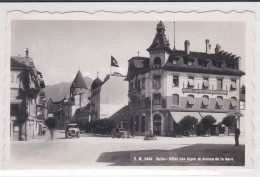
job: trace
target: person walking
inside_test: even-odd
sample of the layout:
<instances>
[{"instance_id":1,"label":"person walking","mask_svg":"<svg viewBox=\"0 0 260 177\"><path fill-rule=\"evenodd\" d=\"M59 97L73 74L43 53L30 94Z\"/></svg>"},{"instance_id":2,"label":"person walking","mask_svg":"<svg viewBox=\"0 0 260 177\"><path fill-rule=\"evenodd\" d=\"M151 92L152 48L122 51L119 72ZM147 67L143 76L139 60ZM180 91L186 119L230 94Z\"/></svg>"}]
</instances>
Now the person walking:
<instances>
[{"instance_id":1,"label":"person walking","mask_svg":"<svg viewBox=\"0 0 260 177\"><path fill-rule=\"evenodd\" d=\"M239 138L240 132L239 128L236 128L235 131L235 146L239 146Z\"/></svg>"}]
</instances>

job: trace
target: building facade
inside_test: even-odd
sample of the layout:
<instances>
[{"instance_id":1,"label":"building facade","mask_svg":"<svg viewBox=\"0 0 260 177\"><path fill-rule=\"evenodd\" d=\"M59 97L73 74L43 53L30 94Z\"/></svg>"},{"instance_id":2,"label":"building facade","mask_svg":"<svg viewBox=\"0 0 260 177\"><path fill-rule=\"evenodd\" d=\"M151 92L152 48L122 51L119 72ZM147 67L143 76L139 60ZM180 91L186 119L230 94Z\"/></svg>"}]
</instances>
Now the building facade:
<instances>
[{"instance_id":1,"label":"building facade","mask_svg":"<svg viewBox=\"0 0 260 177\"><path fill-rule=\"evenodd\" d=\"M169 136L178 134L181 119L188 115L195 117L200 121L205 115L211 115L217 120L216 124L221 123L224 117L231 114L238 115L239 111L239 99L240 77L246 73L239 70L239 62L240 58L222 50L219 44L217 45L214 53L211 53L211 46L207 38L205 44L206 52L194 52L190 51L190 43L187 39L184 43L184 50L171 49L169 42L166 38L164 24L160 21L157 26L156 30L157 32L151 45L147 50L151 57L134 57L129 60L128 74L126 79L129 83L129 92L128 90L130 113L130 129L137 134L143 134L151 132L157 135L167 135ZM238 126L241 118L237 116Z\"/></svg>"},{"instance_id":2,"label":"building facade","mask_svg":"<svg viewBox=\"0 0 260 177\"><path fill-rule=\"evenodd\" d=\"M27 49L25 57L20 57L11 56L11 79L10 90L11 94L10 103L10 136L11 140L30 140L37 136L42 126L44 126L43 122L46 118L47 114L46 100L43 88L45 88L45 84L42 78L42 73L37 70L33 62L32 58L29 57Z\"/></svg>"},{"instance_id":3,"label":"building facade","mask_svg":"<svg viewBox=\"0 0 260 177\"><path fill-rule=\"evenodd\" d=\"M116 112L128 104L128 100L123 98L122 97L122 96L127 97L127 84L124 80L124 77L123 77L119 75L107 75L103 81L102 81L97 77L93 82L91 86L91 98L90 96L91 104L91 120L97 120L102 119L109 118Z\"/></svg>"}]
</instances>

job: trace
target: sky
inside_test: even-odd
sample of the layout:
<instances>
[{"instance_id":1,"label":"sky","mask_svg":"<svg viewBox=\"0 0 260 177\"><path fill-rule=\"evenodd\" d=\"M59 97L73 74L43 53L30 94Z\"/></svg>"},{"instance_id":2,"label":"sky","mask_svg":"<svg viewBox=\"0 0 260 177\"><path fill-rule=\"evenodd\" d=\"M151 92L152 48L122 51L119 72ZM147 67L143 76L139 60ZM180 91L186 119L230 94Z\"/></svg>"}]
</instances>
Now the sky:
<instances>
[{"instance_id":1,"label":"sky","mask_svg":"<svg viewBox=\"0 0 260 177\"><path fill-rule=\"evenodd\" d=\"M128 60L132 57L138 55L138 50L140 56L149 57L149 53L146 50L151 44L156 33L156 26L159 21L65 21L41 20L35 21L29 20L25 21L22 20L18 21L12 21L11 26L11 56L25 56L25 49L29 48L29 56L33 58L34 63L37 69L42 72L46 85L51 85L63 82L72 82L78 71L82 72L83 76L87 76L93 79L97 78L97 71L99 74L99 78L104 78L106 74L110 74L110 64L111 54L118 62L119 66L118 71L123 74L127 74ZM206 52L205 40L209 39L212 46L211 51L213 54L216 44L219 44L223 50L241 57L241 70L245 71L245 24L240 22L189 22L175 21L175 45L177 50L184 50L184 40L190 40L190 51ZM174 34L174 23L169 21L164 21L166 30L165 33L170 42L170 47L173 48Z\"/></svg>"}]
</instances>

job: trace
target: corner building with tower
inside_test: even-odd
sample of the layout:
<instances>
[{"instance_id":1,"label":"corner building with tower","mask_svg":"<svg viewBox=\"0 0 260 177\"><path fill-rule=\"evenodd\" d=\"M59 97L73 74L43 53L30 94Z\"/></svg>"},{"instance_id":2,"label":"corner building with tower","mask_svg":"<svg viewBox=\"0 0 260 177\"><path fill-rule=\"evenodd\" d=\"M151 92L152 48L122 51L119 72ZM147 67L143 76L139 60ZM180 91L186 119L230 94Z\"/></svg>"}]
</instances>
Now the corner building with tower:
<instances>
[{"instance_id":1,"label":"corner building with tower","mask_svg":"<svg viewBox=\"0 0 260 177\"><path fill-rule=\"evenodd\" d=\"M239 69L240 58L221 49L220 45L216 45L215 51L211 53L211 48L210 41L206 39L205 44L206 52L194 52L190 51L190 43L187 39L184 43L184 50L171 49L165 34L165 25L160 21L157 25L157 32L148 50L150 57L132 57L129 61L127 77L126 79L129 83L128 98L129 96L129 129L137 135L143 135L151 132L156 135L169 136L174 136L182 133L180 123L181 119L188 115L197 118L199 122L204 116L209 115L213 116L217 121L214 126L219 126L226 115L234 115L237 121L236 126L240 128L241 132L244 132L244 122L241 118L239 103L240 97L240 79L245 73Z\"/></svg>"}]
</instances>

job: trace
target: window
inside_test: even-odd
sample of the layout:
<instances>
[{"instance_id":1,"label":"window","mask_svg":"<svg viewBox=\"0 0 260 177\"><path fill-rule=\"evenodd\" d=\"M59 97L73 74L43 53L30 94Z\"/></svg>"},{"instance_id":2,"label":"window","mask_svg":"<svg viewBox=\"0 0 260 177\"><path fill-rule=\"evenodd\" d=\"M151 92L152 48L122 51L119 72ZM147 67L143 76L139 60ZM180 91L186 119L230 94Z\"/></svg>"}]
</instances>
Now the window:
<instances>
[{"instance_id":1,"label":"window","mask_svg":"<svg viewBox=\"0 0 260 177\"><path fill-rule=\"evenodd\" d=\"M188 88L193 88L194 86L194 77L189 77L188 80Z\"/></svg>"},{"instance_id":2,"label":"window","mask_svg":"<svg viewBox=\"0 0 260 177\"><path fill-rule=\"evenodd\" d=\"M172 64L176 65L177 63L177 59L173 59L172 62Z\"/></svg>"},{"instance_id":3,"label":"window","mask_svg":"<svg viewBox=\"0 0 260 177\"><path fill-rule=\"evenodd\" d=\"M217 63L217 68L221 68L222 64L223 63Z\"/></svg>"},{"instance_id":4,"label":"window","mask_svg":"<svg viewBox=\"0 0 260 177\"><path fill-rule=\"evenodd\" d=\"M178 85L179 87L179 76L173 75L173 86L177 87Z\"/></svg>"},{"instance_id":5,"label":"window","mask_svg":"<svg viewBox=\"0 0 260 177\"><path fill-rule=\"evenodd\" d=\"M234 108L234 110L237 106L237 101L236 97L231 97L230 104L230 108Z\"/></svg>"},{"instance_id":6,"label":"window","mask_svg":"<svg viewBox=\"0 0 260 177\"><path fill-rule=\"evenodd\" d=\"M153 103L155 105L161 105L161 94L154 94Z\"/></svg>"},{"instance_id":7,"label":"window","mask_svg":"<svg viewBox=\"0 0 260 177\"><path fill-rule=\"evenodd\" d=\"M153 89L160 89L161 87L161 76L159 75L155 76L153 78Z\"/></svg>"},{"instance_id":8,"label":"window","mask_svg":"<svg viewBox=\"0 0 260 177\"><path fill-rule=\"evenodd\" d=\"M231 80L231 85L230 89L231 91L235 91L237 87L236 86L236 80Z\"/></svg>"},{"instance_id":9,"label":"window","mask_svg":"<svg viewBox=\"0 0 260 177\"><path fill-rule=\"evenodd\" d=\"M187 107L191 108L194 107L195 102L194 97L193 95L188 95L187 100Z\"/></svg>"},{"instance_id":10,"label":"window","mask_svg":"<svg viewBox=\"0 0 260 177\"><path fill-rule=\"evenodd\" d=\"M10 115L13 116L18 116L19 114L19 104L11 104L10 111Z\"/></svg>"},{"instance_id":11,"label":"window","mask_svg":"<svg viewBox=\"0 0 260 177\"><path fill-rule=\"evenodd\" d=\"M177 94L173 94L172 97L172 105L179 105L179 95Z\"/></svg>"},{"instance_id":12,"label":"window","mask_svg":"<svg viewBox=\"0 0 260 177\"><path fill-rule=\"evenodd\" d=\"M187 66L192 66L193 65L193 61L189 60L187 64L189 65Z\"/></svg>"},{"instance_id":13,"label":"window","mask_svg":"<svg viewBox=\"0 0 260 177\"><path fill-rule=\"evenodd\" d=\"M223 86L223 79L217 79L217 90L222 90Z\"/></svg>"},{"instance_id":14,"label":"window","mask_svg":"<svg viewBox=\"0 0 260 177\"><path fill-rule=\"evenodd\" d=\"M138 80L137 83L137 88L140 89L140 80Z\"/></svg>"},{"instance_id":15,"label":"window","mask_svg":"<svg viewBox=\"0 0 260 177\"><path fill-rule=\"evenodd\" d=\"M223 98L220 96L218 96L216 100L216 108L220 109L223 108L224 104L223 103Z\"/></svg>"},{"instance_id":16,"label":"window","mask_svg":"<svg viewBox=\"0 0 260 177\"><path fill-rule=\"evenodd\" d=\"M142 89L145 89L145 78L142 78Z\"/></svg>"},{"instance_id":17,"label":"window","mask_svg":"<svg viewBox=\"0 0 260 177\"><path fill-rule=\"evenodd\" d=\"M161 58L157 57L154 59L154 65L161 65Z\"/></svg>"},{"instance_id":18,"label":"window","mask_svg":"<svg viewBox=\"0 0 260 177\"><path fill-rule=\"evenodd\" d=\"M201 107L203 108L207 108L209 105L209 97L205 95L202 97L202 103Z\"/></svg>"},{"instance_id":19,"label":"window","mask_svg":"<svg viewBox=\"0 0 260 177\"><path fill-rule=\"evenodd\" d=\"M208 78L203 78L203 89L208 89L209 87L209 83Z\"/></svg>"}]
</instances>

